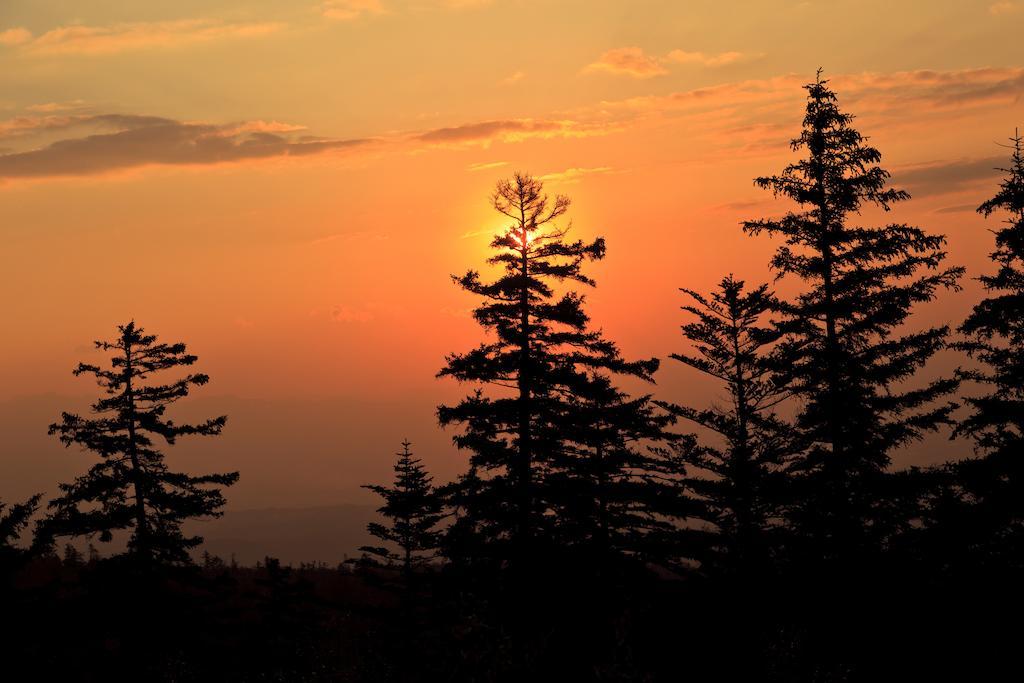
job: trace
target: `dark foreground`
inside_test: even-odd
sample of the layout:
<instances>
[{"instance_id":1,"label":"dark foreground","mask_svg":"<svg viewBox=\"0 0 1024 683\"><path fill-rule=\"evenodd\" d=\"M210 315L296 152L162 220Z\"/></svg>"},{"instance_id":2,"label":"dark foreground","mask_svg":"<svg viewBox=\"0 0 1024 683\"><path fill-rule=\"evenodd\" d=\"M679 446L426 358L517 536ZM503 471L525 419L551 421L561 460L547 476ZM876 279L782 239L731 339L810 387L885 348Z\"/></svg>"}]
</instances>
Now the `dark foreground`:
<instances>
[{"instance_id":1,"label":"dark foreground","mask_svg":"<svg viewBox=\"0 0 1024 683\"><path fill-rule=\"evenodd\" d=\"M1016 669L1023 590L1018 575L993 569L923 580L912 566L887 566L884 574L863 568L827 578L806 576L748 582L671 576L635 566L610 569L603 576L553 560L540 573L513 581L511 574L465 573L451 567L405 580L398 572L363 567L281 566L272 559L255 567L231 567L211 558L202 566L143 572L122 559L83 561L53 557L35 560L20 571L2 599L3 681L94 681L776 681L1001 680L1000 672Z\"/></svg>"}]
</instances>

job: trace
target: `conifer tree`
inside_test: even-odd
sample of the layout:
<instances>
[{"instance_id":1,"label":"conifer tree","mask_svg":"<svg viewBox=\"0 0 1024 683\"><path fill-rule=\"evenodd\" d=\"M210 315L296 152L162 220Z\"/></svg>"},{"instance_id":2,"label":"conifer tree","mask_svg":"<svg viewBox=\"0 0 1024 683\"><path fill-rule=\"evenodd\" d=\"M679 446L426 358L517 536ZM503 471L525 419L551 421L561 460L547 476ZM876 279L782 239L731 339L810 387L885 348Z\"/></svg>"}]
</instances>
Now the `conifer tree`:
<instances>
[{"instance_id":1,"label":"conifer tree","mask_svg":"<svg viewBox=\"0 0 1024 683\"><path fill-rule=\"evenodd\" d=\"M773 409L787 397L786 387L777 384L776 360L771 352L781 333L765 320L777 302L766 284L747 291L744 282L729 275L709 297L688 289L681 289L693 301L681 308L695 318L681 327L684 337L693 345L692 353L672 354L672 358L721 382L727 391L728 404L701 408L663 403L672 413L712 432L721 439L722 446L703 444L698 448L688 444L679 452L693 471L686 482L704 504L702 518L716 529L710 554L701 559L710 567L751 576L765 567L771 530L770 520L781 512L780 480L784 466L794 447L789 427Z\"/></svg>"},{"instance_id":2,"label":"conifer tree","mask_svg":"<svg viewBox=\"0 0 1024 683\"><path fill-rule=\"evenodd\" d=\"M13 504L6 504L0 501L0 589L6 585L9 572L13 571L26 557L28 551L23 547L19 547L18 542L22 533L28 525L31 518L36 512L41 495L36 494L23 503Z\"/></svg>"},{"instance_id":3,"label":"conifer tree","mask_svg":"<svg viewBox=\"0 0 1024 683\"><path fill-rule=\"evenodd\" d=\"M876 547L884 532L881 487L891 451L950 421L953 403L944 399L957 385L956 379L940 379L913 387L906 383L946 342L949 328L942 326L900 335L914 305L932 300L939 288L955 289L963 268L943 268L945 238L905 224L863 227L852 222L866 208L887 210L910 195L888 186L889 173L877 165L882 157L851 124L854 117L840 110L836 96L819 73L817 80L806 86L808 96L802 131L791 146L805 155L776 176L758 178L755 184L799 205L780 219L745 221L745 232L781 236L785 241L771 261L779 277L791 276L803 286L795 299L779 304L779 319L787 335L781 346L780 369L788 386L803 402L796 424L810 445L799 467L809 478L799 523L810 535L813 554L826 558L847 549Z\"/></svg>"},{"instance_id":4,"label":"conifer tree","mask_svg":"<svg viewBox=\"0 0 1024 683\"><path fill-rule=\"evenodd\" d=\"M499 182L492 197L492 207L511 222L491 243L493 254L486 263L502 270L495 280L487 281L475 269L453 279L461 288L485 300L474 312L474 317L493 337L468 353L450 355L440 374L479 387L459 404L438 408L441 425L460 423L464 430L453 439L458 447L471 451L471 465L479 475L475 521L499 556L527 565L535 558L534 545L551 522L551 497L562 493L549 489L547 476L566 447L566 429L571 426L572 398L588 381L588 374L600 370L650 379L658 360L631 362L623 360L614 344L589 329L582 296L572 291L556 294L558 284L594 286L594 282L583 272L583 263L604 258L604 239L568 241L569 228L556 225L569 209L569 197L545 195L541 180L518 173L512 179Z\"/></svg>"},{"instance_id":5,"label":"conifer tree","mask_svg":"<svg viewBox=\"0 0 1024 683\"><path fill-rule=\"evenodd\" d=\"M461 475L454 481L439 487L437 491L445 506L450 512L450 523L440 536L440 553L456 568L460 570L476 568L484 558L481 553L485 544L481 537L488 535L482 528L487 516L476 508L483 500L484 485L475 466L470 466L467 472Z\"/></svg>"},{"instance_id":6,"label":"conifer tree","mask_svg":"<svg viewBox=\"0 0 1024 683\"><path fill-rule=\"evenodd\" d=\"M178 424L164 415L169 406L188 395L191 388L205 385L209 379L205 374L189 373L162 384L149 383L151 376L192 366L198 358L187 353L184 343L159 343L133 322L120 326L116 340L95 342L96 349L112 353L109 368L81 363L74 371L74 375L93 375L105 394L92 405L93 418L63 412L61 421L50 426L50 430L67 448L74 444L100 457L88 472L71 483L60 485L61 495L49 503L51 512L39 529L48 536L99 536L100 541L110 541L115 530L130 530L129 554L142 560L166 563L189 562L188 550L202 542L200 537L186 537L181 530L182 522L195 517L219 517L225 501L220 488L236 483L238 473L193 476L168 470L163 453L157 448L158 440L173 446L180 436L214 436L220 434L227 420L223 415L197 424Z\"/></svg>"},{"instance_id":7,"label":"conifer tree","mask_svg":"<svg viewBox=\"0 0 1024 683\"><path fill-rule=\"evenodd\" d=\"M1004 226L995 231L995 250L990 256L997 266L996 273L978 277L989 296L977 304L958 330L966 337L956 346L977 362L977 366L961 373L964 379L978 384L984 390L982 394L966 398L969 413L958 426L957 433L974 439L979 458L960 463L956 468L960 483L974 504L971 517L984 526L972 530L983 535L974 539L986 545L994 542L1007 548L1024 549L1024 382L1024 141L1018 133L1012 139L1010 164L996 194L977 209L986 218L997 212L1004 215Z\"/></svg>"},{"instance_id":8,"label":"conifer tree","mask_svg":"<svg viewBox=\"0 0 1024 683\"><path fill-rule=\"evenodd\" d=\"M579 382L563 418L565 445L552 455L547 487L558 494L550 495L558 541L566 548L578 548L598 562L599 568L608 569L610 563L625 557L664 564L679 560L677 519L693 515L692 501L684 494L679 464L672 449L665 444L679 445L680 437L666 431L676 418L669 413L659 410L649 395L631 397L616 387L607 373L593 373L583 382Z\"/></svg>"},{"instance_id":9,"label":"conifer tree","mask_svg":"<svg viewBox=\"0 0 1024 683\"><path fill-rule=\"evenodd\" d=\"M369 485L362 487L373 491L384 499L384 505L377 511L389 521L387 525L376 522L368 524L368 531L375 537L386 543L396 546L398 550L384 546L364 546L360 550L391 564L398 564L407 575L430 562L434 557L439 544L440 532L435 528L445 516L441 500L432 484L432 479L409 449L411 443L404 440L394 468L395 478L393 486Z\"/></svg>"}]
</instances>

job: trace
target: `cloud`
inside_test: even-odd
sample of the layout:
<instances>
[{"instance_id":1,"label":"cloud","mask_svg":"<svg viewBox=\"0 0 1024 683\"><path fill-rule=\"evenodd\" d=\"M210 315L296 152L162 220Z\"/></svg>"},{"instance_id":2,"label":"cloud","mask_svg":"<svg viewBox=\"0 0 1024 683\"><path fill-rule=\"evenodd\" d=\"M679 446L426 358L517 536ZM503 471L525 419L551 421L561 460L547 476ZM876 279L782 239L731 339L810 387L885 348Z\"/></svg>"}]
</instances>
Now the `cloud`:
<instances>
[{"instance_id":1,"label":"cloud","mask_svg":"<svg viewBox=\"0 0 1024 683\"><path fill-rule=\"evenodd\" d=\"M482 162L470 164L467 168L467 171L474 172L507 166L510 163L506 161L497 161L495 162Z\"/></svg>"},{"instance_id":2,"label":"cloud","mask_svg":"<svg viewBox=\"0 0 1024 683\"><path fill-rule=\"evenodd\" d=\"M59 140L43 147L0 155L0 179L57 177L93 175L148 165L208 165L280 157L306 156L361 147L372 143L367 139L341 140L289 135L285 132L302 128L279 123L258 121L221 125L179 121L159 117L105 114L80 117L42 117L35 122L53 129L91 126L108 131Z\"/></svg>"},{"instance_id":3,"label":"cloud","mask_svg":"<svg viewBox=\"0 0 1024 683\"><path fill-rule=\"evenodd\" d=\"M943 214L966 213L972 213L977 210L978 204L962 204L940 208L935 210L935 213Z\"/></svg>"},{"instance_id":4,"label":"cloud","mask_svg":"<svg viewBox=\"0 0 1024 683\"><path fill-rule=\"evenodd\" d=\"M844 106L857 102L856 112L860 117L867 113L895 113L903 118L909 105L925 106L932 110L950 110L997 104L1016 104L1024 94L1024 67L992 68L986 67L952 71L923 70L887 73L866 72L855 74L842 74L828 77ZM760 110L802 101L804 97L801 87L814 77L808 75L788 74L769 78L738 81L662 95L634 97L622 100L601 102L598 109L608 112L645 112L735 110L748 107L751 114L747 126L764 120Z\"/></svg>"},{"instance_id":5,"label":"cloud","mask_svg":"<svg viewBox=\"0 0 1024 683\"><path fill-rule=\"evenodd\" d=\"M606 73L626 75L636 78L645 79L667 74L668 70L663 65L659 58L647 55L642 48L633 46L614 49L608 51L601 55L598 60L584 67L583 72L587 73L602 72Z\"/></svg>"},{"instance_id":6,"label":"cloud","mask_svg":"<svg viewBox=\"0 0 1024 683\"><path fill-rule=\"evenodd\" d=\"M344 305L335 305L332 309L330 314L332 319L336 322L343 323L357 323L366 322L373 319L374 315L370 310Z\"/></svg>"},{"instance_id":7,"label":"cloud","mask_svg":"<svg viewBox=\"0 0 1024 683\"><path fill-rule=\"evenodd\" d=\"M352 21L364 15L376 14L374 15L384 14L386 11L379 0L327 0L320 5L320 12L326 18L341 21Z\"/></svg>"},{"instance_id":8,"label":"cloud","mask_svg":"<svg viewBox=\"0 0 1024 683\"><path fill-rule=\"evenodd\" d=\"M641 47L633 46L614 49L606 52L596 61L584 67L582 73L601 72L629 76L640 79L646 79L666 74L670 71L665 65L674 64L685 64L709 67L720 67L754 57L741 52L731 51L714 54L687 51L679 49L673 50L663 57L647 55Z\"/></svg>"},{"instance_id":9,"label":"cloud","mask_svg":"<svg viewBox=\"0 0 1024 683\"><path fill-rule=\"evenodd\" d=\"M31 32L24 28L18 27L0 31L0 45L6 45L8 46L21 45L32 40L32 36Z\"/></svg>"},{"instance_id":10,"label":"cloud","mask_svg":"<svg viewBox=\"0 0 1024 683\"><path fill-rule=\"evenodd\" d=\"M949 109L990 105L996 103L1016 104L1024 93L1024 67L999 68L987 67L952 71L918 70L885 74L873 73L854 74L835 77L834 83L846 99L864 104L867 108L860 111L876 112L887 111L899 114L910 104L926 105L932 108Z\"/></svg>"},{"instance_id":11,"label":"cloud","mask_svg":"<svg viewBox=\"0 0 1024 683\"><path fill-rule=\"evenodd\" d=\"M20 34L18 45L28 53L39 55L107 55L130 51L158 48L172 48L186 45L224 40L264 36L282 29L284 25L280 23L223 23L211 20L194 19L158 22L123 23L106 26L73 25L56 28L34 37L29 33Z\"/></svg>"},{"instance_id":12,"label":"cloud","mask_svg":"<svg viewBox=\"0 0 1024 683\"><path fill-rule=\"evenodd\" d=\"M1021 11L1022 7L1020 3L1007 1L1001 1L993 4L988 7L989 13L995 16L1014 14Z\"/></svg>"},{"instance_id":13,"label":"cloud","mask_svg":"<svg viewBox=\"0 0 1024 683\"><path fill-rule=\"evenodd\" d=\"M85 108L85 100L78 99L68 102L53 102L37 104L26 107L27 111L39 113L51 113L61 111L80 110Z\"/></svg>"},{"instance_id":14,"label":"cloud","mask_svg":"<svg viewBox=\"0 0 1024 683\"><path fill-rule=\"evenodd\" d=\"M524 79L526 75L523 71L518 71L501 80L501 85L512 85L517 83Z\"/></svg>"},{"instance_id":15,"label":"cloud","mask_svg":"<svg viewBox=\"0 0 1024 683\"><path fill-rule=\"evenodd\" d=\"M801 87L814 77L807 74L788 74L769 78L738 81L660 95L642 96L602 102L572 110L567 115L579 120L596 121L622 129L640 126L666 125L692 132L690 136L704 159L714 159L716 153L735 155L776 155L784 152L790 139L796 132L793 117L802 110L805 94ZM876 134L881 131L912 130L919 135L921 126L941 121L958 121L997 108L1012 110L1024 99L1024 67L986 68L949 71L924 70L884 73L826 74L837 92L842 107L858 116L858 125L865 133Z\"/></svg>"},{"instance_id":16,"label":"cloud","mask_svg":"<svg viewBox=\"0 0 1024 683\"><path fill-rule=\"evenodd\" d=\"M485 121L435 129L420 134L415 137L417 141L434 146L459 146L477 144L486 146L495 141L516 142L532 138L579 137L602 134L607 131L601 124L586 124L572 120L509 119Z\"/></svg>"},{"instance_id":17,"label":"cloud","mask_svg":"<svg viewBox=\"0 0 1024 683\"><path fill-rule=\"evenodd\" d=\"M744 53L733 51L724 52L716 54L709 54L702 52L689 52L677 49L670 51L663 61L682 64L694 64L713 67L731 64L742 60L747 57Z\"/></svg>"},{"instance_id":18,"label":"cloud","mask_svg":"<svg viewBox=\"0 0 1024 683\"><path fill-rule=\"evenodd\" d=\"M491 4L494 0L440 0L440 5L447 9L457 10L475 8L485 6Z\"/></svg>"},{"instance_id":19,"label":"cloud","mask_svg":"<svg viewBox=\"0 0 1024 683\"><path fill-rule=\"evenodd\" d=\"M547 182L558 183L574 183L578 182L585 176L599 174L607 174L614 170L610 167L594 167L592 168L570 168L560 172L546 174L541 176L540 180Z\"/></svg>"},{"instance_id":20,"label":"cloud","mask_svg":"<svg viewBox=\"0 0 1024 683\"><path fill-rule=\"evenodd\" d=\"M346 243L358 241L383 241L389 239L389 234L366 230L347 233L336 233L327 235L310 240L306 244L310 246L319 246L331 243Z\"/></svg>"},{"instance_id":21,"label":"cloud","mask_svg":"<svg viewBox=\"0 0 1024 683\"><path fill-rule=\"evenodd\" d=\"M910 190L912 195L920 197L924 196L946 194L964 190L983 182L996 183L1000 175L999 167L1007 165L1005 158L996 156L976 159L962 159L911 166L893 171L893 178L896 185L906 185Z\"/></svg>"}]
</instances>

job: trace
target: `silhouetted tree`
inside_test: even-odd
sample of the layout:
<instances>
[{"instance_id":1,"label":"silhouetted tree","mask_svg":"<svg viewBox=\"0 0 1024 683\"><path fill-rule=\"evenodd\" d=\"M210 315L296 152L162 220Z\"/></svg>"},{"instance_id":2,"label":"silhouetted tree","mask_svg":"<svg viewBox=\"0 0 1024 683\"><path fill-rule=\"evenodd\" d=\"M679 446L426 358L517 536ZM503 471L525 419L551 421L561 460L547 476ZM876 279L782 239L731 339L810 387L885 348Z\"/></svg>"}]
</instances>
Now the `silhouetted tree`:
<instances>
[{"instance_id":1,"label":"silhouetted tree","mask_svg":"<svg viewBox=\"0 0 1024 683\"><path fill-rule=\"evenodd\" d=\"M117 340L95 342L98 350L113 352L109 369L82 363L75 369L74 375L93 374L106 395L91 406L96 417L88 418L64 412L61 421L50 426L50 435L57 435L66 447L75 444L98 455L101 461L72 483L60 485L62 495L50 502L51 513L39 529L48 536L77 536L99 534L100 541L109 541L116 530L130 530L129 551L134 557L162 562L189 562L188 550L202 542L200 537L185 537L180 528L185 520L196 517L220 516L225 501L219 487L232 485L239 479L237 473L194 476L170 471L155 444L157 438L172 446L181 435L219 435L227 419L222 416L194 425L178 424L164 416L167 407L187 395L191 388L208 383L206 374L187 374L166 384L147 384L152 375L193 365L198 357L187 353L184 343L163 344L132 322L119 327Z\"/></svg>"},{"instance_id":2,"label":"silhouetted tree","mask_svg":"<svg viewBox=\"0 0 1024 683\"><path fill-rule=\"evenodd\" d=\"M955 466L961 497L967 508L957 507L957 519L946 517L946 524L961 524L968 527L969 543L981 552L994 552L1003 558L1008 551L1016 554L1015 563L1024 562L1024 401L1024 152L1021 135L1011 138L1012 148L1010 164L997 194L977 209L986 217L998 212L1005 214L1004 227L995 231L996 249L990 257L999 266L995 274L978 277L988 295L976 306L958 330L967 338L956 345L979 364L961 374L964 379L978 384L985 393L964 399L971 411L958 426L957 433L974 439L979 457L959 463Z\"/></svg>"},{"instance_id":3,"label":"silhouetted tree","mask_svg":"<svg viewBox=\"0 0 1024 683\"><path fill-rule=\"evenodd\" d=\"M467 569L475 567L482 558L479 553L486 543L480 539L485 535L482 527L487 518L477 507L484 499L484 484L475 466L471 466L466 473L462 474L454 481L439 487L437 492L450 512L451 521L440 537L440 552L456 569Z\"/></svg>"},{"instance_id":4,"label":"silhouetted tree","mask_svg":"<svg viewBox=\"0 0 1024 683\"><path fill-rule=\"evenodd\" d=\"M471 464L479 474L475 523L499 547L511 542L513 561L529 565L540 530L550 525L551 492L546 477L565 448L570 403L591 372L602 370L650 379L658 360L628 362L622 359L616 346L588 328L583 297L571 291L556 296L555 285L564 282L594 286L582 269L584 262L604 258L605 246L602 238L589 242L566 240L569 229L555 225L566 214L571 201L561 194L553 199L544 194L541 180L518 173L513 179L499 182L491 200L495 210L512 221L490 244L495 253L487 261L503 271L494 281L485 281L475 269L454 280L459 286L486 301L473 311L476 319L494 338L468 353L450 355L439 376L449 376L463 382L493 387L493 395L479 389L457 405L438 408L441 425L461 423L465 429L453 439L458 447L471 451Z\"/></svg>"},{"instance_id":5,"label":"silhouetted tree","mask_svg":"<svg viewBox=\"0 0 1024 683\"><path fill-rule=\"evenodd\" d=\"M712 555L702 558L711 567L752 576L765 569L772 518L781 512L780 481L784 464L794 448L790 425L778 417L774 409L788 396L786 388L777 383L777 362L772 352L781 332L765 320L777 303L765 284L746 291L744 282L729 275L709 297L688 289L681 289L693 301L681 308L696 318L682 326L683 336L693 345L692 353L672 354L673 358L724 383L729 402L705 408L664 404L671 412L716 434L722 441L721 447L704 443L699 448L688 444L679 452L694 471L686 482L704 503L702 518L717 529Z\"/></svg>"},{"instance_id":6,"label":"silhouetted tree","mask_svg":"<svg viewBox=\"0 0 1024 683\"><path fill-rule=\"evenodd\" d=\"M37 494L23 503L13 504L6 504L0 501L0 588L6 586L10 573L16 569L26 558L29 549L19 544L20 537L37 509L41 495Z\"/></svg>"},{"instance_id":7,"label":"silhouetted tree","mask_svg":"<svg viewBox=\"0 0 1024 683\"><path fill-rule=\"evenodd\" d=\"M684 494L679 464L665 444L680 439L665 430L676 420L671 414L657 409L650 396L631 397L616 387L606 373L591 373L577 382L562 419L565 445L553 453L547 476L550 504L555 516L554 528L563 547L581 549L604 569L617 559L625 557L660 563L675 561L679 553L677 520L693 514L692 500Z\"/></svg>"},{"instance_id":8,"label":"silhouetted tree","mask_svg":"<svg viewBox=\"0 0 1024 683\"><path fill-rule=\"evenodd\" d=\"M825 558L847 549L876 547L891 511L884 509L885 496L880 493L891 451L950 421L953 402L937 403L957 387L956 379L940 379L912 388L905 383L944 345L949 331L945 325L899 336L915 304L931 301L939 288L955 289L963 268L943 268L945 238L904 224L866 227L851 225L851 218L870 206L884 210L910 197L906 192L887 187L889 173L877 165L881 156L851 125L854 117L839 110L836 96L819 74L816 81L806 86L808 97L802 132L792 143L793 149L807 154L776 176L757 178L756 184L796 203L801 209L777 219L746 221L746 233L779 235L786 239L771 261L779 276L794 276L805 288L794 300L779 304L780 322L787 335L781 343L781 371L786 384L803 402L796 424L810 445L798 468L807 475L797 522L810 536L810 552Z\"/></svg>"},{"instance_id":9,"label":"silhouetted tree","mask_svg":"<svg viewBox=\"0 0 1024 683\"><path fill-rule=\"evenodd\" d=\"M410 442L404 440L394 468L395 478L393 486L369 485L362 487L373 491L384 499L384 505L377 511L388 520L386 525L374 521L368 525L368 531L375 537L398 548L397 552L392 548L384 546L363 546L360 550L388 563L401 566L406 575L430 562L434 557L439 544L440 533L436 527L445 516L442 502L432 484L432 479L417 458L409 451Z\"/></svg>"},{"instance_id":10,"label":"silhouetted tree","mask_svg":"<svg viewBox=\"0 0 1024 683\"><path fill-rule=\"evenodd\" d=\"M71 543L66 543L63 550L62 557L62 564L67 567L80 567L85 564L85 561L82 553Z\"/></svg>"}]
</instances>

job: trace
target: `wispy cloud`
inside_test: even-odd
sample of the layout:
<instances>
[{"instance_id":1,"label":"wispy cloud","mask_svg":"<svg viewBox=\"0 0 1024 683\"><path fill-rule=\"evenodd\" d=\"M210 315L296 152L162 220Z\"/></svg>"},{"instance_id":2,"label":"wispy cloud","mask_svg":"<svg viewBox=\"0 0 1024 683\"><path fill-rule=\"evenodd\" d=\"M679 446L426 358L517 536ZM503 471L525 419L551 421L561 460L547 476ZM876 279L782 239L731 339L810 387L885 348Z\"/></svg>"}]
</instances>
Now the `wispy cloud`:
<instances>
[{"instance_id":1,"label":"wispy cloud","mask_svg":"<svg viewBox=\"0 0 1024 683\"><path fill-rule=\"evenodd\" d=\"M1021 3L1008 1L1005 0L991 4L988 8L989 13L993 15L998 16L1019 13L1024 7Z\"/></svg>"},{"instance_id":2,"label":"wispy cloud","mask_svg":"<svg viewBox=\"0 0 1024 683\"><path fill-rule=\"evenodd\" d=\"M947 194L965 190L984 182L991 183L1000 176L999 166L1005 166L1005 159L1000 156L983 158L950 160L917 165L894 170L893 175L895 183L907 186L913 195L920 196Z\"/></svg>"},{"instance_id":3,"label":"wispy cloud","mask_svg":"<svg viewBox=\"0 0 1024 683\"><path fill-rule=\"evenodd\" d=\"M319 246L331 243L345 243L359 241L382 241L390 238L387 234L374 231L357 231L355 232L330 234L310 240L306 243L310 246Z\"/></svg>"},{"instance_id":4,"label":"wispy cloud","mask_svg":"<svg viewBox=\"0 0 1024 683\"><path fill-rule=\"evenodd\" d=\"M335 305L330 312L331 319L339 323L359 323L366 322L374 318L374 314L369 309L346 305Z\"/></svg>"},{"instance_id":5,"label":"wispy cloud","mask_svg":"<svg viewBox=\"0 0 1024 683\"><path fill-rule=\"evenodd\" d=\"M379 15L387 12L379 0L326 0L319 5L320 13L327 19L342 21L351 21L366 15Z\"/></svg>"},{"instance_id":6,"label":"wispy cloud","mask_svg":"<svg viewBox=\"0 0 1024 683\"><path fill-rule=\"evenodd\" d=\"M579 182L584 176L607 174L614 170L610 167L594 167L590 168L570 168L560 172L549 173L541 176L540 179L546 182L559 183L574 183Z\"/></svg>"},{"instance_id":7,"label":"wispy cloud","mask_svg":"<svg viewBox=\"0 0 1024 683\"><path fill-rule=\"evenodd\" d=\"M580 137L603 134L609 130L603 124L586 123L569 119L554 120L534 119L510 119L485 121L435 129L416 135L415 140L433 146L443 146L488 145L495 141L516 142L532 138Z\"/></svg>"},{"instance_id":8,"label":"wispy cloud","mask_svg":"<svg viewBox=\"0 0 1024 683\"><path fill-rule=\"evenodd\" d=\"M648 55L641 47L629 46L610 50L604 53L594 62L583 68L582 74L599 72L629 76L640 79L646 79L670 73L667 65L678 64L697 65L707 67L718 67L753 58L753 55L735 51L718 53L692 52L679 49L673 50L664 56Z\"/></svg>"},{"instance_id":9,"label":"wispy cloud","mask_svg":"<svg viewBox=\"0 0 1024 683\"><path fill-rule=\"evenodd\" d=\"M724 52L716 54L712 54L701 52L690 52L678 49L670 51L664 59L665 62L684 64L693 64L712 67L725 65L735 63L748 58L750 58L742 52L732 51Z\"/></svg>"},{"instance_id":10,"label":"wispy cloud","mask_svg":"<svg viewBox=\"0 0 1024 683\"><path fill-rule=\"evenodd\" d=\"M204 19L155 22L122 23L105 26L74 25L58 27L36 36L25 29L11 29L0 34L0 43L17 46L31 55L106 55L139 50L180 47L200 43L264 36L284 28L284 24L274 22L254 23L225 23Z\"/></svg>"},{"instance_id":11,"label":"wispy cloud","mask_svg":"<svg viewBox=\"0 0 1024 683\"><path fill-rule=\"evenodd\" d=\"M636 78L645 79L667 74L668 70L663 65L659 58L647 55L642 48L633 46L613 49L604 53L594 62L584 67L583 72L587 73L602 72L606 73L626 75Z\"/></svg>"},{"instance_id":12,"label":"wispy cloud","mask_svg":"<svg viewBox=\"0 0 1024 683\"><path fill-rule=\"evenodd\" d=\"M254 121L222 125L179 121L159 117L105 114L90 116L74 116L22 117L0 123L0 136L6 130L9 135L32 128L54 130L89 127L103 131L77 137L69 137L39 148L0 154L0 179L57 177L93 175L148 165L208 165L280 157L307 156L368 146L374 141L366 139L339 140L292 135L302 127L274 122Z\"/></svg>"},{"instance_id":13,"label":"wispy cloud","mask_svg":"<svg viewBox=\"0 0 1024 683\"><path fill-rule=\"evenodd\" d=\"M438 0L440 5L445 8L456 10L474 8L480 7L492 4L493 0Z\"/></svg>"},{"instance_id":14,"label":"wispy cloud","mask_svg":"<svg viewBox=\"0 0 1024 683\"><path fill-rule=\"evenodd\" d=\"M68 111L81 110L85 108L86 104L84 100L79 99L67 102L51 102L32 105L25 107L27 111L39 113L48 113Z\"/></svg>"},{"instance_id":15,"label":"wispy cloud","mask_svg":"<svg viewBox=\"0 0 1024 683\"><path fill-rule=\"evenodd\" d=\"M471 172L475 172L507 166L510 163L506 161L497 161L493 162L484 162L474 163L467 166L467 170Z\"/></svg>"},{"instance_id":16,"label":"wispy cloud","mask_svg":"<svg viewBox=\"0 0 1024 683\"><path fill-rule=\"evenodd\" d=\"M524 79L526 75L523 71L517 71L501 80L501 84L506 86L511 85L518 83Z\"/></svg>"},{"instance_id":17,"label":"wispy cloud","mask_svg":"<svg viewBox=\"0 0 1024 683\"><path fill-rule=\"evenodd\" d=\"M0 45L21 45L32 40L32 33L25 28L17 27L0 31Z\"/></svg>"},{"instance_id":18,"label":"wispy cloud","mask_svg":"<svg viewBox=\"0 0 1024 683\"><path fill-rule=\"evenodd\" d=\"M971 204L963 204L939 208L935 210L935 213L944 214L967 213L974 213L977 209L978 205L976 202Z\"/></svg>"},{"instance_id":19,"label":"wispy cloud","mask_svg":"<svg viewBox=\"0 0 1024 683\"><path fill-rule=\"evenodd\" d=\"M812 76L790 74L771 78L740 81L661 95L643 96L604 102L574 111L571 115L585 120L600 116L607 122L615 121L623 129L644 122L658 122L681 127L692 126L698 139L750 154L773 154L784 150L793 132L790 114L801 110L804 94L801 88ZM1024 67L939 71L926 70L886 73L839 74L830 77L844 107L856 113L870 131L921 125L915 112L926 112L930 120L964 118L993 107L1013 107L1024 98Z\"/></svg>"}]
</instances>

